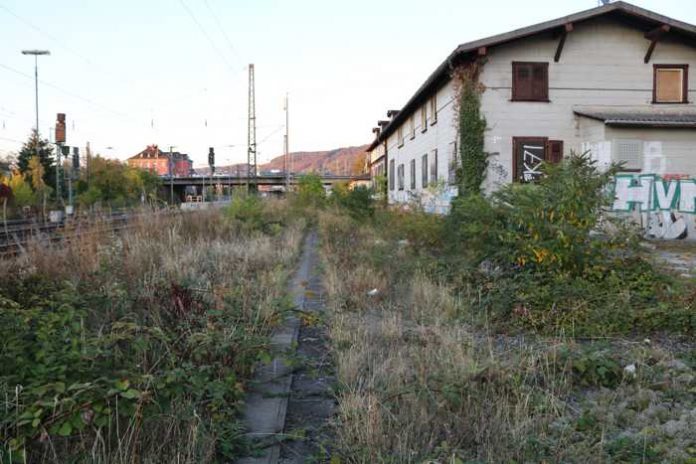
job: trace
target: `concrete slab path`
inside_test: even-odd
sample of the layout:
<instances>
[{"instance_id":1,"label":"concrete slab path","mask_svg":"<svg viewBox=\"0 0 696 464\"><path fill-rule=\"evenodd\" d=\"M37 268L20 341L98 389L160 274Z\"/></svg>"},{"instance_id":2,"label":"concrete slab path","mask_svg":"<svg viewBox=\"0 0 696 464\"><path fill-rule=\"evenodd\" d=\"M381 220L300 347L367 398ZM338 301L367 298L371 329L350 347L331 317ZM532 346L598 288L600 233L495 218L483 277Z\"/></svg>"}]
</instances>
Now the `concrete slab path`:
<instances>
[{"instance_id":1,"label":"concrete slab path","mask_svg":"<svg viewBox=\"0 0 696 464\"><path fill-rule=\"evenodd\" d=\"M254 455L237 460L238 464L291 464L309 462L328 462L328 422L333 414L335 403L332 387L335 378L329 354L326 330L323 324L323 290L318 251L318 238L315 230L306 235L297 270L287 289L292 297L295 310L273 334L271 342L274 355L272 361L259 367L252 382L253 386L247 397L244 418L247 428L247 435L256 450Z\"/></svg>"}]
</instances>

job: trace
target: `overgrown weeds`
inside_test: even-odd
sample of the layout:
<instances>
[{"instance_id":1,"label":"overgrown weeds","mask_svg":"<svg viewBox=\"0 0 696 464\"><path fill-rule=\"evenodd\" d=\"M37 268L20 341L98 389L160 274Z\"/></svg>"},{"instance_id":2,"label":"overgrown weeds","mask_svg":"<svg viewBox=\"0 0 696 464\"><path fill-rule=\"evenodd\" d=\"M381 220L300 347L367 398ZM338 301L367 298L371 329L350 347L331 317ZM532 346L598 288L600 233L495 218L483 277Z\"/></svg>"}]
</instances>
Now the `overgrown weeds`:
<instances>
[{"instance_id":1,"label":"overgrown weeds","mask_svg":"<svg viewBox=\"0 0 696 464\"><path fill-rule=\"evenodd\" d=\"M454 203L445 228L446 273L470 299L471 309L482 320L495 323L502 331L521 327L549 333L566 332L579 335L611 335L662 330L687 334L696 332L696 317L693 302L685 306L674 305L676 296L684 292L683 284L658 271L648 259L635 229L606 215L605 209L611 201L608 189L616 167L602 173L586 155L573 156L559 164L546 166L545 175L537 184L510 184L488 198L477 195L458 198Z\"/></svg>"},{"instance_id":2,"label":"overgrown weeds","mask_svg":"<svg viewBox=\"0 0 696 464\"><path fill-rule=\"evenodd\" d=\"M696 422L696 373L689 360L689 345L674 341L661 343L643 337L628 340L600 337L596 340L577 339L564 332L543 338L528 325L524 335L501 335L499 322L491 330L479 313L472 313L472 300L486 301L492 281L481 271L466 292L447 266L443 271L437 243L429 239L432 224L422 227L391 227L391 212L375 221L359 223L347 216L326 210L320 217L326 283L332 317L330 331L339 381L336 435L338 452L349 463L490 462L692 462L696 455L692 431ZM519 296L508 289L512 305ZM543 288L554 288L558 283L547 282ZM551 325L540 324L542 334ZM559 294L568 294L568 289L558 289ZM492 264L488 272L498 273Z\"/></svg>"},{"instance_id":3,"label":"overgrown weeds","mask_svg":"<svg viewBox=\"0 0 696 464\"><path fill-rule=\"evenodd\" d=\"M246 382L256 361L268 355L268 334L287 305L284 293L286 274L301 240L302 221L266 222L270 209L281 206L253 204L241 207L230 217L214 211L167 215L153 213L136 220L123 235L83 232L78 238L55 248L34 244L18 259L3 262L0 283L0 319L5 330L0 351L2 462L214 462L235 457L245 445L238 416Z\"/></svg>"}]
</instances>

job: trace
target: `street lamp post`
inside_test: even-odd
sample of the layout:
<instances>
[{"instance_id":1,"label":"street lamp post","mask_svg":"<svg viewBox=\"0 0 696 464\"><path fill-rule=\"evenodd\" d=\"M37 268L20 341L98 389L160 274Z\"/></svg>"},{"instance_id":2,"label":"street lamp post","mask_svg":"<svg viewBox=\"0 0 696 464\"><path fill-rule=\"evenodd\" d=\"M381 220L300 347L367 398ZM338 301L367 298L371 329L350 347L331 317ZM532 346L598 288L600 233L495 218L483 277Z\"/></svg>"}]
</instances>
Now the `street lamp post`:
<instances>
[{"instance_id":1,"label":"street lamp post","mask_svg":"<svg viewBox=\"0 0 696 464\"><path fill-rule=\"evenodd\" d=\"M38 135L39 129L39 115L38 92L38 56L46 55L50 55L50 52L47 50L22 50L22 55L30 55L34 56L35 60L35 99L36 121L36 125L35 127Z\"/></svg>"},{"instance_id":2,"label":"street lamp post","mask_svg":"<svg viewBox=\"0 0 696 464\"><path fill-rule=\"evenodd\" d=\"M22 50L22 54L34 56L35 60L35 112L36 122L35 126L36 136L36 156L40 158L39 115L38 90L38 56L49 55L51 54L48 50ZM59 202L60 200L59 185L60 179L60 162L56 162L56 186ZM60 151L57 155L58 161L60 158Z\"/></svg>"}]
</instances>

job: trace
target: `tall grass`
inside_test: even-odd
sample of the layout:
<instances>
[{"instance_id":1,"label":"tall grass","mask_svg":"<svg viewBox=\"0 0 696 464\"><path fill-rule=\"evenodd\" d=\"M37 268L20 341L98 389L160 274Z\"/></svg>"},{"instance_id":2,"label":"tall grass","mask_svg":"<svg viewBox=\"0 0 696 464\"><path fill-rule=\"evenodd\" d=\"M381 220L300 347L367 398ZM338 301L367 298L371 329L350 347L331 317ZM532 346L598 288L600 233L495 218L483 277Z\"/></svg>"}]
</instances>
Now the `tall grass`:
<instances>
[{"instance_id":1,"label":"tall grass","mask_svg":"<svg viewBox=\"0 0 696 464\"><path fill-rule=\"evenodd\" d=\"M289 220L269 233L241 227L217 210L191 213L163 214L152 212L136 217L122 233L105 233L98 223L58 244L30 243L18 258L0 263L0 318L13 332L1 342L0 393L0 428L2 439L0 462L97 462L110 463L153 462L211 462L235 456L245 445L237 415L253 365L268 349L267 336L285 308L285 282L301 240L303 225L301 220Z\"/></svg>"},{"instance_id":2,"label":"tall grass","mask_svg":"<svg viewBox=\"0 0 696 464\"><path fill-rule=\"evenodd\" d=\"M384 221L362 224L327 211L319 216L331 317L330 332L339 382L338 397L337 448L348 463L586 462L687 462L693 451L688 428L696 419L691 412L696 404L689 389L696 385L692 367L675 359L675 352L646 342L622 341L585 343L561 336L540 338L534 334L507 336L488 331L485 326L468 324L475 289L461 295L454 286L438 277L437 267L424 261L422 248L405 242L396 228L383 228ZM623 370L628 364L640 366L636 378ZM665 379L672 386L666 391L654 386ZM646 398L639 407L630 402L636 395ZM662 418L649 427L656 410L662 411ZM681 370L669 369L676 364Z\"/></svg>"}]
</instances>

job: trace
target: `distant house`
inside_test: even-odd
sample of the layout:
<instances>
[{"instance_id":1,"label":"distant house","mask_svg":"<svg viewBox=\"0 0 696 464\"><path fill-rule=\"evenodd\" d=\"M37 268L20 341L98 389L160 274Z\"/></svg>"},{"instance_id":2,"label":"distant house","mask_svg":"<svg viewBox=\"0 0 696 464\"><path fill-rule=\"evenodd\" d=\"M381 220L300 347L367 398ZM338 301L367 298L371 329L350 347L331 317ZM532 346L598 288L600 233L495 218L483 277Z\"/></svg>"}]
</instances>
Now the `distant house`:
<instances>
[{"instance_id":1,"label":"distant house","mask_svg":"<svg viewBox=\"0 0 696 464\"><path fill-rule=\"evenodd\" d=\"M618 1L564 17L458 46L435 70L399 111L390 111L388 120L375 129L376 137L370 148L373 175L379 175L386 165L389 203L395 204L426 196L437 196L434 209L445 211L457 191L455 171L458 160L459 133L455 71L476 68L475 78L482 92L480 109L487 122L483 146L490 159L483 190L490 193L506 183L532 181L540 175L541 161L555 162L572 152L589 152L602 165L623 161L628 175L696 177L696 106L693 101L696 90L696 26L666 17L622 1ZM650 198L646 193L643 208L650 208ZM629 204L644 200L629 198Z\"/></svg>"},{"instance_id":2,"label":"distant house","mask_svg":"<svg viewBox=\"0 0 696 464\"><path fill-rule=\"evenodd\" d=\"M157 145L149 145L142 151L136 155L128 159L128 165L153 172L160 176L168 176L170 173L170 153L161 151ZM180 177L192 175L193 170L193 164L188 155L178 152L172 152L171 157L172 161L171 166L171 171L174 176Z\"/></svg>"}]
</instances>

